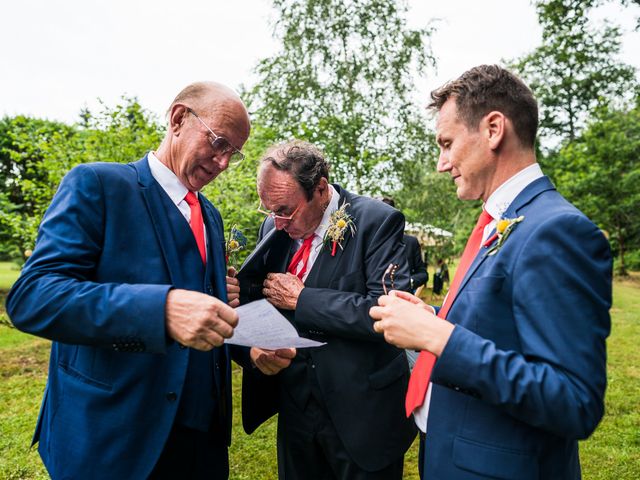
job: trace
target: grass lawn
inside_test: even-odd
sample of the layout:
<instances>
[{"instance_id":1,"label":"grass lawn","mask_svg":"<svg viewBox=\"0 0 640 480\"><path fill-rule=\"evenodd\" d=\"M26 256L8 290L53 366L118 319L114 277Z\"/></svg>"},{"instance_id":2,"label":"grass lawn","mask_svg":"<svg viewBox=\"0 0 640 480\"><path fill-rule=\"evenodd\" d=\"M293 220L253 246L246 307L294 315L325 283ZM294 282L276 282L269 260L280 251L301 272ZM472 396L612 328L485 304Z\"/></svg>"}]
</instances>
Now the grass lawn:
<instances>
[{"instance_id":1,"label":"grass lawn","mask_svg":"<svg viewBox=\"0 0 640 480\"><path fill-rule=\"evenodd\" d=\"M640 351L637 346L640 341L640 274L630 279L614 283L613 330L608 342L609 362L609 385L606 402L607 411L602 423L591 438L581 443L581 455L584 479L634 480L640 478ZM48 478L35 449L29 448L46 379L49 346L47 341L26 335L0 324L0 478L9 480ZM240 368L234 368L234 423L233 444L230 451L231 480L276 480L275 425L274 418L251 436L244 434L240 424ZM18 273L9 264L0 263L0 316L4 315L4 298L7 289ZM417 480L417 441L405 458L405 479Z\"/></svg>"}]
</instances>

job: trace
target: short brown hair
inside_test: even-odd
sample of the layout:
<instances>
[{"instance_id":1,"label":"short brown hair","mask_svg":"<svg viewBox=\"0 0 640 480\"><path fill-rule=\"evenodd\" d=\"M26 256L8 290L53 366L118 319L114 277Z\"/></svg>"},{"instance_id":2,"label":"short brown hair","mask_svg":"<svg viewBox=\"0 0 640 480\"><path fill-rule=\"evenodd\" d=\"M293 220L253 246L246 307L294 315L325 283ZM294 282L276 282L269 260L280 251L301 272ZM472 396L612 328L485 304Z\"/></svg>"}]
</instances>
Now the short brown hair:
<instances>
[{"instance_id":1,"label":"short brown hair","mask_svg":"<svg viewBox=\"0 0 640 480\"><path fill-rule=\"evenodd\" d=\"M294 140L283 144L278 144L269 148L261 160L261 165L268 164L281 171L289 172L304 190L308 200L312 199L315 188L323 177L329 180L329 166L325 159L323 154L319 148L308 142L298 140Z\"/></svg>"},{"instance_id":2,"label":"short brown hair","mask_svg":"<svg viewBox=\"0 0 640 480\"><path fill-rule=\"evenodd\" d=\"M532 92L524 82L506 69L496 65L482 65L473 68L464 73L458 78L431 92L431 102L427 107L439 111L449 98L455 98L458 116L469 129L477 129L481 119L491 111L499 111L513 122L515 133L523 147L534 148L538 125L538 106Z\"/></svg>"}]
</instances>

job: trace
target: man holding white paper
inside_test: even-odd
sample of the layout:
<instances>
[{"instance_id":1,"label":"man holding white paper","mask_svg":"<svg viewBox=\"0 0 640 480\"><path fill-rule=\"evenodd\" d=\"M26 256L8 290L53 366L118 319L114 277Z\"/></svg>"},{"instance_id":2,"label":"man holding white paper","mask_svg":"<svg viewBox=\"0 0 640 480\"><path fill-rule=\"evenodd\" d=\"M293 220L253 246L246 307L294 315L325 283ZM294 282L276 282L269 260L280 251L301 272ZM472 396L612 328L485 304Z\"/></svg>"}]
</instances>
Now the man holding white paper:
<instances>
[{"instance_id":1,"label":"man holding white paper","mask_svg":"<svg viewBox=\"0 0 640 480\"><path fill-rule=\"evenodd\" d=\"M415 426L405 418L402 407L408 379L408 366L403 351L384 343L382 337L374 332L368 312L383 292L383 282L403 290L409 282L402 241L404 218L400 212L376 200L356 195L328 182L328 166L321 152L310 143L295 141L271 148L262 159L258 177L258 192L262 203L259 210L268 215L260 230L259 243L239 273L241 304L264 297L286 316L301 336L327 344L314 348L300 348L290 366L274 377L267 377L245 370L243 381L243 417L245 429L250 433L274 413L279 413L278 438L278 466L280 478L322 479L326 478L398 480L402 478L403 456L415 436Z\"/></svg>"}]
</instances>

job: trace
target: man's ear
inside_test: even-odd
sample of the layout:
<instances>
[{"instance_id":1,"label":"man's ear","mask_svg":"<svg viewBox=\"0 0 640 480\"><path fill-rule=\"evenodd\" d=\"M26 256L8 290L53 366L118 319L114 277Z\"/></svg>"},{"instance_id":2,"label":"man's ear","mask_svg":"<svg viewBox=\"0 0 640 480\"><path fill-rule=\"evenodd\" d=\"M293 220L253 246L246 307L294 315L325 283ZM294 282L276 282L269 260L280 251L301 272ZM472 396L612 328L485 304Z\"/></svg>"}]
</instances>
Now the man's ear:
<instances>
[{"instance_id":1,"label":"man's ear","mask_svg":"<svg viewBox=\"0 0 640 480\"><path fill-rule=\"evenodd\" d=\"M488 141L489 148L492 150L497 150L504 140L506 132L506 124L507 120L504 114L498 111L492 111L485 116L482 121L483 123L483 129L486 134L486 138Z\"/></svg>"},{"instance_id":2,"label":"man's ear","mask_svg":"<svg viewBox=\"0 0 640 480\"><path fill-rule=\"evenodd\" d=\"M328 183L327 179L325 177L321 177L321 178L316 188L321 197L325 195L328 189L329 184Z\"/></svg>"},{"instance_id":3,"label":"man's ear","mask_svg":"<svg viewBox=\"0 0 640 480\"><path fill-rule=\"evenodd\" d=\"M186 119L188 113L187 106L178 103L172 106L169 116L169 128L174 135L179 136L182 127Z\"/></svg>"}]
</instances>

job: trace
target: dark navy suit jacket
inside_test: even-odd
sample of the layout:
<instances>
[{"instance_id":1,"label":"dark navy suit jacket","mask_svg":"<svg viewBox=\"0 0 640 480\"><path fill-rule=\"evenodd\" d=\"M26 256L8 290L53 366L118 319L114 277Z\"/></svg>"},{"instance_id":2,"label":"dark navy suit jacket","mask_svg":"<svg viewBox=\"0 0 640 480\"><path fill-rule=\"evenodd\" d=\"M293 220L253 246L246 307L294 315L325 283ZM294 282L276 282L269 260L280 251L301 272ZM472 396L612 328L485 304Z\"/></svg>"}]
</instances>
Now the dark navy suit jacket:
<instances>
[{"instance_id":1,"label":"dark navy suit jacket","mask_svg":"<svg viewBox=\"0 0 640 480\"><path fill-rule=\"evenodd\" d=\"M321 250L307 278L294 312L284 312L301 335L321 341L327 345L302 351L291 365L274 377L266 377L245 368L243 379L243 419L245 428L249 433L278 410L282 415L280 395L290 395L302 406L309 391L301 385L306 383L306 362L312 362L324 405L348 454L364 470L379 470L402 457L416 436L415 424L404 415L404 400L409 374L405 352L386 343L382 335L375 333L369 311L383 292L381 280L385 270L391 262L402 264L396 276L396 288L408 289L408 272L402 240L405 219L399 211L372 199L354 195L334 185L340 196L339 204L347 203L357 229L354 235L348 234L333 257L329 246ZM264 239L258 246L251 265L243 266L240 276L243 301L258 298L265 273L286 271L293 242L284 231L274 230L273 220L267 219L261 229L260 237Z\"/></svg>"},{"instance_id":2,"label":"dark navy suit jacket","mask_svg":"<svg viewBox=\"0 0 640 480\"><path fill-rule=\"evenodd\" d=\"M169 198L152 176L146 158L128 165L104 163L88 164L77 166L64 178L42 222L34 252L8 296L7 310L14 324L21 330L53 340L48 381L34 440L39 442L39 451L52 478L133 479L146 478L157 461L174 421L186 375L190 349L183 348L165 335L165 299L170 288L186 288L205 292L226 301L223 223L218 212L204 197L200 196L208 238L208 264L204 278L185 274L184 263L193 261L202 265L193 235L181 235L191 243L179 251L176 228L189 232L189 226L178 210L167 209ZM210 352L214 368L217 399L227 445L230 437L230 373L227 346Z\"/></svg>"},{"instance_id":3,"label":"dark navy suit jacket","mask_svg":"<svg viewBox=\"0 0 640 480\"><path fill-rule=\"evenodd\" d=\"M542 177L525 188L503 215L507 218L525 216L495 255L487 255L488 248L481 249L466 275L448 315L456 327L432 373L433 386L425 448L425 479L464 480L491 478L528 480L579 479L578 440L590 436L602 417L606 378L605 340L610 331L611 279L612 262L608 243L601 231L557 192L547 177Z\"/></svg>"}]
</instances>

